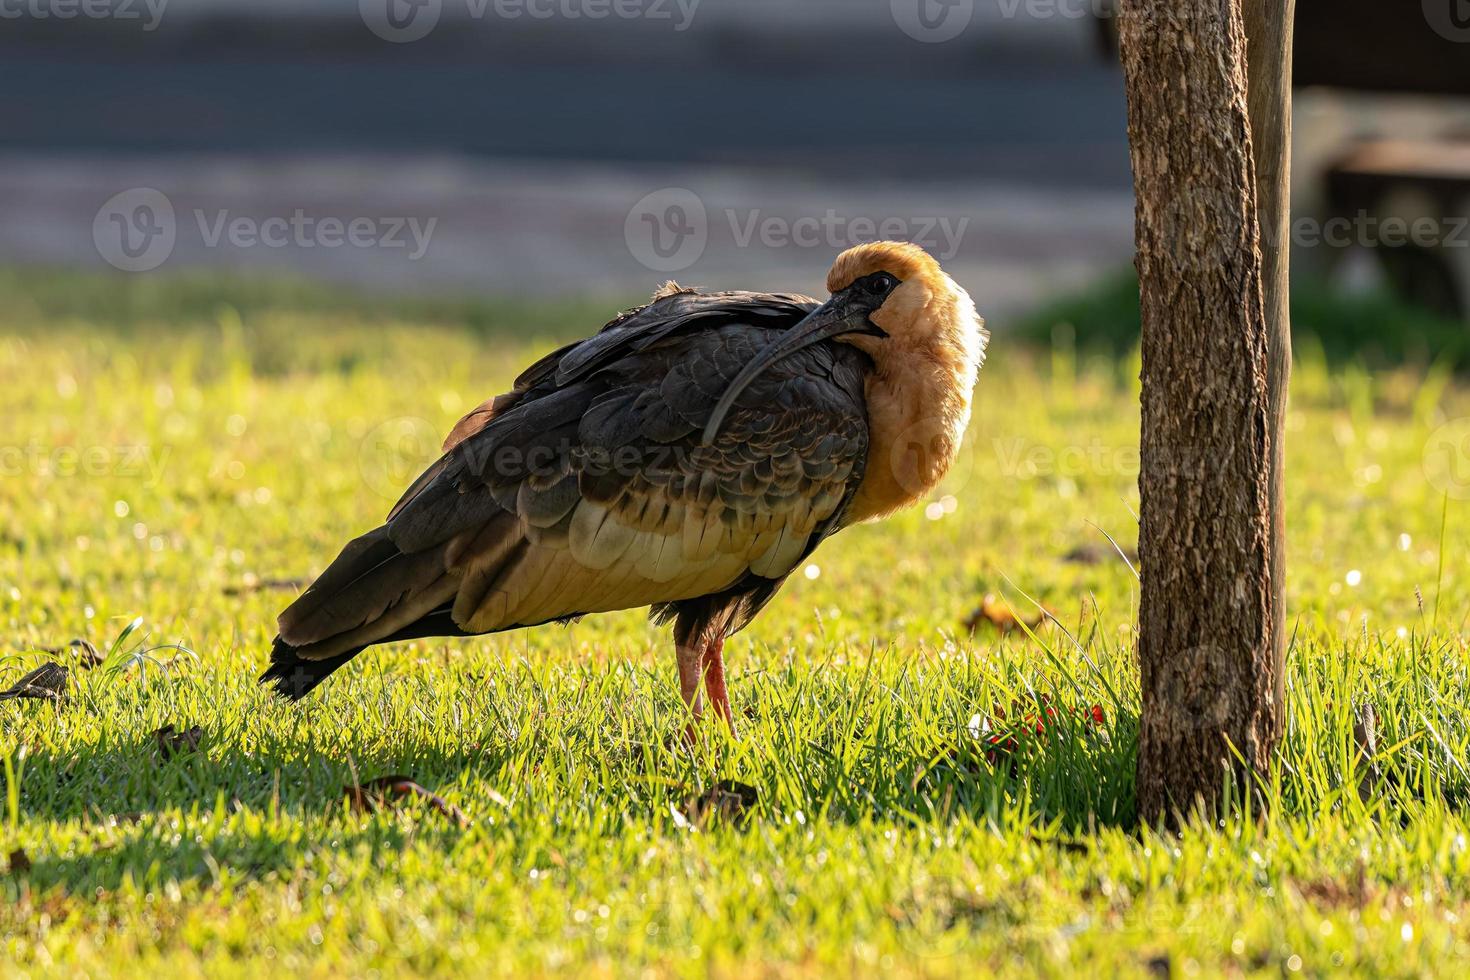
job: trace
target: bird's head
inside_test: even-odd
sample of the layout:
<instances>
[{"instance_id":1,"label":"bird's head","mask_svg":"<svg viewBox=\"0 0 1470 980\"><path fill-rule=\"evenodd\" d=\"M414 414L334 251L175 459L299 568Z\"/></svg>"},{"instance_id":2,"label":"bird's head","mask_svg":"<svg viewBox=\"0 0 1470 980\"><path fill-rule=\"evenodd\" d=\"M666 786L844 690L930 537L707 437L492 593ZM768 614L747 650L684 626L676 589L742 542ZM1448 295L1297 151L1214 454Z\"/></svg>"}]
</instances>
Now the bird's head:
<instances>
[{"instance_id":1,"label":"bird's head","mask_svg":"<svg viewBox=\"0 0 1470 980\"><path fill-rule=\"evenodd\" d=\"M896 242L877 242L854 247L840 254L827 277L830 299L765 350L739 374L722 396L704 431L705 442L712 442L727 412L744 389L772 364L802 349L829 339L853 345L869 355L880 373L915 358L949 375L968 394L983 363L988 335L968 293L943 271L937 261L918 245Z\"/></svg>"}]
</instances>

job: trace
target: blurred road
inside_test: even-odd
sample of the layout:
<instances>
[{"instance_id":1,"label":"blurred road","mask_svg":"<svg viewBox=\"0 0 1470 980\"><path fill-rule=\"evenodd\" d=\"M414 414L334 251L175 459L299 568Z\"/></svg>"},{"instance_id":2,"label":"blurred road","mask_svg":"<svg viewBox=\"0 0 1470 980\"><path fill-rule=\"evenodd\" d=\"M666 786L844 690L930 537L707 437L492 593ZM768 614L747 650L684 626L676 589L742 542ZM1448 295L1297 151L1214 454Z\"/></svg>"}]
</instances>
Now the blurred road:
<instances>
[{"instance_id":1,"label":"blurred road","mask_svg":"<svg viewBox=\"0 0 1470 980\"><path fill-rule=\"evenodd\" d=\"M1026 0L977 0L959 35L935 44L900 0L632 0L646 16L595 21L574 15L595 0L556 0L550 19L515 14L522 6L442 0L431 32L410 44L385 42L366 22L373 0L323 0L294 4L171 0L153 28L109 20L8 22L0 41L0 83L12 94L0 110L0 259L98 267L147 265L116 254L107 237L158 230L131 189L156 188L173 211L167 254L154 268L224 267L246 271L283 270L382 288L532 293L640 293L668 275L706 285L815 289L835 249L890 231L921 240L1002 310L1024 306L1058 286L1128 262L1131 249L1131 201L1121 77L1094 52L1090 22ZM385 243L398 218L427 232L419 250ZM333 222L373 227L355 243L334 244Z\"/></svg>"}]
</instances>

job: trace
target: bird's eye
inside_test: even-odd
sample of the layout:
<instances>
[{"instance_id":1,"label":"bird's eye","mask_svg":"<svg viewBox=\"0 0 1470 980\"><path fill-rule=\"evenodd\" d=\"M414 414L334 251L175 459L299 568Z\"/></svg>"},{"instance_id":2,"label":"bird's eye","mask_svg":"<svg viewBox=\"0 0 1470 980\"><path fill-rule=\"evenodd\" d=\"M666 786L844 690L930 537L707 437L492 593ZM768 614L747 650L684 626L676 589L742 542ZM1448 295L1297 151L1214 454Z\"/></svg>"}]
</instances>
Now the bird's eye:
<instances>
[{"instance_id":1,"label":"bird's eye","mask_svg":"<svg viewBox=\"0 0 1470 980\"><path fill-rule=\"evenodd\" d=\"M883 295L889 292L895 287L896 283L892 277L886 274L880 274L871 278L868 283L868 291L875 295Z\"/></svg>"}]
</instances>

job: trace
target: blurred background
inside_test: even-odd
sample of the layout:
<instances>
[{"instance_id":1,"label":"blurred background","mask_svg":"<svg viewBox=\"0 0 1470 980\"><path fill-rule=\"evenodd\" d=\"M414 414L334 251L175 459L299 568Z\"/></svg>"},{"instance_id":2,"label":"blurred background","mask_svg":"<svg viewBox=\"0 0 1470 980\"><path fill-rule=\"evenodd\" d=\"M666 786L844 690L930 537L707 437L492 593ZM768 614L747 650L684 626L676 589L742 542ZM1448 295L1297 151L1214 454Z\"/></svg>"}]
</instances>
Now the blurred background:
<instances>
[{"instance_id":1,"label":"blurred background","mask_svg":"<svg viewBox=\"0 0 1470 980\"><path fill-rule=\"evenodd\" d=\"M1071 321L1081 340L1127 337L1133 215L1124 101L1109 0L0 0L0 263L13 269L120 278L223 276L318 281L368 297L428 296L637 299L667 277L705 287L817 291L833 254L855 242L891 236L924 243L967 285L999 330ZM1303 296L1390 298L1405 309L1402 333L1433 331L1470 315L1470 13L1464 0L1300 2L1293 241ZM1307 312L1323 334L1360 307L1318 309ZM1381 319L1342 328L1357 338L1387 329Z\"/></svg>"}]
</instances>

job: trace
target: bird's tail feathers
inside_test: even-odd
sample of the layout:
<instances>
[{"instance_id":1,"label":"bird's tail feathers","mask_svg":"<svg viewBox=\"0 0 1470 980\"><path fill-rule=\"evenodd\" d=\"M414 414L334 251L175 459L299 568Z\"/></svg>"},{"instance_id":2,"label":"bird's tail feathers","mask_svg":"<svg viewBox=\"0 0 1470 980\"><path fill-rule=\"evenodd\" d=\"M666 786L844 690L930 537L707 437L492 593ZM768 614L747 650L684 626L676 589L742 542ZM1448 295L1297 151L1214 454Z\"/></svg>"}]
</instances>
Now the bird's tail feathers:
<instances>
[{"instance_id":1,"label":"bird's tail feathers","mask_svg":"<svg viewBox=\"0 0 1470 980\"><path fill-rule=\"evenodd\" d=\"M384 526L350 542L317 581L280 615L270 665L259 681L273 684L278 692L293 700L302 698L338 668L370 645L433 635L463 635L447 612L458 587L458 576L447 569L444 545L408 555L392 543Z\"/></svg>"}]
</instances>

